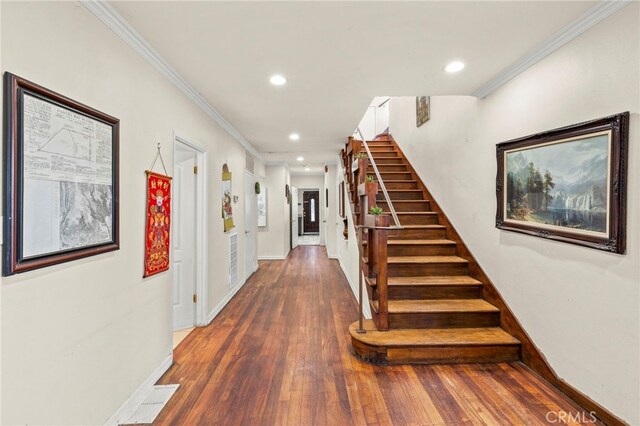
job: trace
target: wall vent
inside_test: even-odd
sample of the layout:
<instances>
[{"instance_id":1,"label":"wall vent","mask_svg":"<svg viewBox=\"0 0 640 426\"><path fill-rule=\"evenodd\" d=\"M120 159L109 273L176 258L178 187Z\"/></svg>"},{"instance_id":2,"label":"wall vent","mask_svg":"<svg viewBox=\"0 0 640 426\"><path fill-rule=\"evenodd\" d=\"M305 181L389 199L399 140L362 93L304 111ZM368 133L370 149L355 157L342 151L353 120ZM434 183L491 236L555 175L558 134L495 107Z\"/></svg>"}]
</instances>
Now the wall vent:
<instances>
[{"instance_id":1,"label":"wall vent","mask_svg":"<svg viewBox=\"0 0 640 426\"><path fill-rule=\"evenodd\" d=\"M255 157L247 150L245 150L245 160L246 158L245 169L250 172L254 174L255 162Z\"/></svg>"},{"instance_id":2,"label":"wall vent","mask_svg":"<svg viewBox=\"0 0 640 426\"><path fill-rule=\"evenodd\" d=\"M230 249L229 284L230 288L235 287L238 283L238 237L237 233L230 234Z\"/></svg>"}]
</instances>

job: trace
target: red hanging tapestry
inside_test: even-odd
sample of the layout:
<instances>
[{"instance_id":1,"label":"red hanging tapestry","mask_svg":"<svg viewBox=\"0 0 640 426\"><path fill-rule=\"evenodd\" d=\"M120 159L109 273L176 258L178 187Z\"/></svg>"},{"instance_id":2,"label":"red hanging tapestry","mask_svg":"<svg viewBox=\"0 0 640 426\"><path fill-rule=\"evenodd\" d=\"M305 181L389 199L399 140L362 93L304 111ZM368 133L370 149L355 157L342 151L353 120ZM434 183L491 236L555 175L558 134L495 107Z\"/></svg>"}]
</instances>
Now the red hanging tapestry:
<instances>
[{"instance_id":1,"label":"red hanging tapestry","mask_svg":"<svg viewBox=\"0 0 640 426\"><path fill-rule=\"evenodd\" d=\"M145 239L145 266L144 277L151 276L169 269L169 264L171 201L171 177L166 176L149 171L146 171L147 175L147 213Z\"/></svg>"}]
</instances>

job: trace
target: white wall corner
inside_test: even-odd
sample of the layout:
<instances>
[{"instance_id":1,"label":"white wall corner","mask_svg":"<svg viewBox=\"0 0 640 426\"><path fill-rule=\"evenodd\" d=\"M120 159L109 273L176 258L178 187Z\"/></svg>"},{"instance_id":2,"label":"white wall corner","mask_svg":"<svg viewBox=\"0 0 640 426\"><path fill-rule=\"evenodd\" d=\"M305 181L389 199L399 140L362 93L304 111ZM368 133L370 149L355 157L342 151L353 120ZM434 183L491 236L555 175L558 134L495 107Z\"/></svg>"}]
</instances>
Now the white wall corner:
<instances>
[{"instance_id":1,"label":"white wall corner","mask_svg":"<svg viewBox=\"0 0 640 426\"><path fill-rule=\"evenodd\" d=\"M245 279L230 290L230 291L220 303L209 313L207 317L205 326L210 324L212 320L216 317L235 295L244 285L246 283L246 279Z\"/></svg>"},{"instance_id":2,"label":"white wall corner","mask_svg":"<svg viewBox=\"0 0 640 426\"><path fill-rule=\"evenodd\" d=\"M170 353L163 361L134 392L123 404L104 424L110 426L116 426L126 421L139 405L147 396L155 384L173 364L173 353Z\"/></svg>"}]
</instances>

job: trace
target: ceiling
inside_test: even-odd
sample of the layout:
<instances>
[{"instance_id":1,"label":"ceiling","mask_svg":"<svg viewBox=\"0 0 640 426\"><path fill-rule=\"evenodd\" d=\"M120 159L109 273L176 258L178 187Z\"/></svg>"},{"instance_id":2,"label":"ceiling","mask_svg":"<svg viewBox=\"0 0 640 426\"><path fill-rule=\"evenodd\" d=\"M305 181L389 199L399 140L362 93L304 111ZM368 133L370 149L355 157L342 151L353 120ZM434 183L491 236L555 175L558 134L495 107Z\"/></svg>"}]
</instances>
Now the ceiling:
<instances>
[{"instance_id":1,"label":"ceiling","mask_svg":"<svg viewBox=\"0 0 640 426\"><path fill-rule=\"evenodd\" d=\"M287 161L293 169L301 166L294 158L301 154L314 171L326 161L333 161L337 151L357 126L373 96L469 95L597 3L576 1L557 2L529 1L495 2L486 1L416 2L241 2L126 1L110 3L135 30L246 139L270 161ZM453 59L465 61L466 69L457 74L446 74L442 68ZM287 77L287 84L279 87L269 84L269 77L277 72ZM300 134L300 141L294 142L287 138L292 131Z\"/></svg>"}]
</instances>

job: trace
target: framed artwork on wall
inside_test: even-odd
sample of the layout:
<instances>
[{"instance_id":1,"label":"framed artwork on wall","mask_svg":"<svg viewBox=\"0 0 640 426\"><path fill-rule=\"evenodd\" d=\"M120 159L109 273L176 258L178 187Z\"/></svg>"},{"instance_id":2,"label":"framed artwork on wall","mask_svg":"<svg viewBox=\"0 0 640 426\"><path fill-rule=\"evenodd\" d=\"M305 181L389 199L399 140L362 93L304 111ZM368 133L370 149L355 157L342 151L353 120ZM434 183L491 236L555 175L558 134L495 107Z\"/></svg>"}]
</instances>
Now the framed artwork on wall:
<instances>
[{"instance_id":1,"label":"framed artwork on wall","mask_svg":"<svg viewBox=\"0 0 640 426\"><path fill-rule=\"evenodd\" d=\"M496 183L497 205L496 228L518 232L552 240L570 243L621 254L625 253L626 227L626 188L629 112L618 114L497 144L497 178Z\"/></svg>"},{"instance_id":2,"label":"framed artwork on wall","mask_svg":"<svg viewBox=\"0 0 640 426\"><path fill-rule=\"evenodd\" d=\"M10 275L119 249L119 192L118 188L119 120L13 74L4 73L4 184L3 211L4 216L3 275Z\"/></svg>"},{"instance_id":3,"label":"framed artwork on wall","mask_svg":"<svg viewBox=\"0 0 640 426\"><path fill-rule=\"evenodd\" d=\"M232 202L233 198L232 191L232 174L229 170L228 165L224 163L222 173L222 216L224 224L224 232L227 232L235 227L233 220L233 213Z\"/></svg>"},{"instance_id":4,"label":"framed artwork on wall","mask_svg":"<svg viewBox=\"0 0 640 426\"><path fill-rule=\"evenodd\" d=\"M264 228L267 227L267 191L266 187L262 188L259 194L257 194L257 201L258 223L258 227Z\"/></svg>"},{"instance_id":5,"label":"framed artwork on wall","mask_svg":"<svg viewBox=\"0 0 640 426\"><path fill-rule=\"evenodd\" d=\"M416 97L416 124L418 128L425 123L430 119L430 97L426 96L422 96L420 97Z\"/></svg>"}]
</instances>

